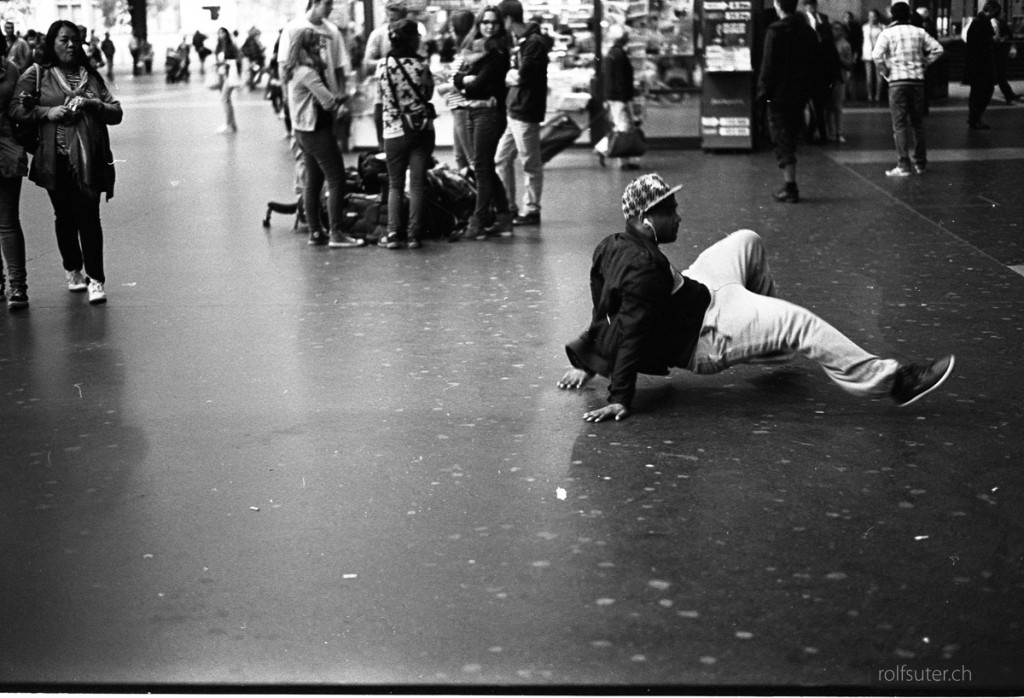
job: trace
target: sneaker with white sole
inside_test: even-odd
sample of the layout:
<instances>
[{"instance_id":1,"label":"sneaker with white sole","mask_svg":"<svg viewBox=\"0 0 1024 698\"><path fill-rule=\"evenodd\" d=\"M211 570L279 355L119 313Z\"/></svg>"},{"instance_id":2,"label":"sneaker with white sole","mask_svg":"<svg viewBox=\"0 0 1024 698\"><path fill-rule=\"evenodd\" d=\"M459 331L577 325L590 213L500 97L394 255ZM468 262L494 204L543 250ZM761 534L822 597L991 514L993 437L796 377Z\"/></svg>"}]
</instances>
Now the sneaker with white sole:
<instances>
[{"instance_id":1,"label":"sneaker with white sole","mask_svg":"<svg viewBox=\"0 0 1024 698\"><path fill-rule=\"evenodd\" d=\"M9 311L14 311L26 308L29 306L29 301L26 290L22 289L13 290L8 301L8 305Z\"/></svg>"},{"instance_id":2,"label":"sneaker with white sole","mask_svg":"<svg viewBox=\"0 0 1024 698\"><path fill-rule=\"evenodd\" d=\"M74 292L79 292L86 291L88 287L87 279L80 271L65 271L69 291Z\"/></svg>"},{"instance_id":3,"label":"sneaker with white sole","mask_svg":"<svg viewBox=\"0 0 1024 698\"><path fill-rule=\"evenodd\" d=\"M107 301L103 283L93 280L89 280L88 285L89 300L90 304L101 304Z\"/></svg>"},{"instance_id":4,"label":"sneaker with white sole","mask_svg":"<svg viewBox=\"0 0 1024 698\"><path fill-rule=\"evenodd\" d=\"M905 169L898 166L894 168L885 172L886 177L908 177L913 174L911 170Z\"/></svg>"},{"instance_id":5,"label":"sneaker with white sole","mask_svg":"<svg viewBox=\"0 0 1024 698\"><path fill-rule=\"evenodd\" d=\"M892 399L901 407L912 404L937 388L947 379L952 372L955 362L955 358L952 354L925 365L917 364L902 365L898 370L891 394Z\"/></svg>"},{"instance_id":6,"label":"sneaker with white sole","mask_svg":"<svg viewBox=\"0 0 1024 698\"><path fill-rule=\"evenodd\" d=\"M345 233L340 231L333 231L330 233L329 248L348 248L361 247L366 245L365 239L352 237Z\"/></svg>"}]
</instances>

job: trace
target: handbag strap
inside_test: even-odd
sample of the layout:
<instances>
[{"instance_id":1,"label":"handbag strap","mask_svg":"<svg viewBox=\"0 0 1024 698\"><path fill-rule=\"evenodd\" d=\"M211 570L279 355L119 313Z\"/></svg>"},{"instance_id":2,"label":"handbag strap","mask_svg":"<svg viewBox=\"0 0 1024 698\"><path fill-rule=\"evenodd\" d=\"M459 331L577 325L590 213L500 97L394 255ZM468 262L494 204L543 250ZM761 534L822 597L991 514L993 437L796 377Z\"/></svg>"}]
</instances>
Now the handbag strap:
<instances>
[{"instance_id":1,"label":"handbag strap","mask_svg":"<svg viewBox=\"0 0 1024 698\"><path fill-rule=\"evenodd\" d=\"M387 58L385 58L384 70L395 105L400 115L402 112L402 106L397 94L390 72L387 66ZM390 57L389 53L388 57Z\"/></svg>"},{"instance_id":2,"label":"handbag strap","mask_svg":"<svg viewBox=\"0 0 1024 698\"><path fill-rule=\"evenodd\" d=\"M414 93L421 103L423 103L425 108L428 102L420 91L416 83L415 83L398 58L389 53L387 58L394 58L396 64ZM394 87L392 83L391 89L394 93ZM390 74L388 74L389 80L390 82Z\"/></svg>"}]
</instances>

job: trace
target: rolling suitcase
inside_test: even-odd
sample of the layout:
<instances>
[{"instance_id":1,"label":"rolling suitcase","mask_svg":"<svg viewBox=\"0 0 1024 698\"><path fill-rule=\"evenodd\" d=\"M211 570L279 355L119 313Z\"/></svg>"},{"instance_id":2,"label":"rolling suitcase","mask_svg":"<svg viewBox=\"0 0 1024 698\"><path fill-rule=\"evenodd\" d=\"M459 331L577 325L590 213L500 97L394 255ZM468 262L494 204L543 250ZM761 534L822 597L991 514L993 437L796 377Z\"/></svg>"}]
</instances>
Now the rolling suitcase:
<instances>
[{"instance_id":1,"label":"rolling suitcase","mask_svg":"<svg viewBox=\"0 0 1024 698\"><path fill-rule=\"evenodd\" d=\"M546 163L559 153L574 143L582 133L580 126L569 116L563 113L553 117L541 125L540 134L542 162Z\"/></svg>"}]
</instances>

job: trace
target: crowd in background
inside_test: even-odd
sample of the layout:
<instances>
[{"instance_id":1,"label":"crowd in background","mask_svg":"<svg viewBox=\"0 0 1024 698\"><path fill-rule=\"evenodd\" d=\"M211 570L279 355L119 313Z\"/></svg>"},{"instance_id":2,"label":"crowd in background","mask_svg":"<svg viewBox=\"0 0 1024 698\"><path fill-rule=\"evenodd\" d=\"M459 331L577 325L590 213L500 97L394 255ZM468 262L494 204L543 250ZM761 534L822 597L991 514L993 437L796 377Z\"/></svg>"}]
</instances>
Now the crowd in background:
<instances>
[{"instance_id":1,"label":"crowd in background","mask_svg":"<svg viewBox=\"0 0 1024 698\"><path fill-rule=\"evenodd\" d=\"M452 114L455 166L473 185L476 200L466 226L449 236L482 239L512 235L514 227L540 225L544 172L540 133L547 109L547 70L554 39L536 19L526 20L520 0L504 0L474 12L456 10L434 37L401 0L386 1L387 21L367 35L344 31L329 21L334 0L310 0L306 12L282 27L270 48L254 26L244 37L222 26L213 39L198 31L166 51L167 82L187 80L193 66L221 95L225 118L220 133L237 133L232 94L241 87L265 90L293 142L310 244L353 248L367 243L343 230L341 208L347 191L344 157L352 118L350 98L361 91L372 105L378 148L387 170L387 228L379 244L390 249L420 247L425 233L425 183L436 141L433 98L436 91ZM0 73L0 239L4 265L0 272L0 291L12 311L28 305L18 204L21 178L26 175L49 192L54 205L56 233L70 291L88 291L92 302L105 302L99 196L112 194L112 172L92 171L81 163L111 163L106 126L120 122L120 106L110 93L116 47L109 36L60 20L44 34L31 29L19 33L6 21L1 45L6 59ZM798 12L791 0L793 22L811 29L801 68L787 68L790 83L804 73L798 109L766 116L787 186L775 195L779 201L799 201L795 180L795 141L844 143L843 110L845 101L891 102L892 78L885 79L888 57L878 54L887 32L897 25L912 26L934 43L937 28L925 7L899 18L872 7L863 20L850 12L834 22L817 10L817 0L803 0ZM962 33L967 46L966 82L971 85L968 120L971 129L988 129L982 118L997 85L1008 104L1020 100L1006 80L1006 61L1016 53L999 3L988 0ZM935 61L943 51L932 48L922 60L921 106L890 103L900 165L886 174L897 177L925 170L923 118ZM630 29L613 23L604 72L605 107L615 130L634 126L635 81L628 50ZM128 47L134 75L152 72L153 48L147 41L133 38ZM21 145L25 124L38 132L40 147ZM517 201L517 163L523 177L523 201ZM781 18L778 1L763 26ZM639 169L635 160L623 158L621 169Z\"/></svg>"}]
</instances>

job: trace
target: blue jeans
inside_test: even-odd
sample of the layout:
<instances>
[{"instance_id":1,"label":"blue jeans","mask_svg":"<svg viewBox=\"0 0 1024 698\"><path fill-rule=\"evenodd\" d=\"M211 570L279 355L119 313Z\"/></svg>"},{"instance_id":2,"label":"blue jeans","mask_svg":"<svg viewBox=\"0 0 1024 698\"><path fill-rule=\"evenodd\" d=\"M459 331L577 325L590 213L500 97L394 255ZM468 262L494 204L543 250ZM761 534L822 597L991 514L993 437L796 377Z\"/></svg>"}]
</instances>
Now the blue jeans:
<instances>
[{"instance_id":1,"label":"blue jeans","mask_svg":"<svg viewBox=\"0 0 1024 698\"><path fill-rule=\"evenodd\" d=\"M225 114L225 125L231 129L237 131L237 124L235 118L235 113L232 98L232 94L236 88L223 85L221 91L221 99Z\"/></svg>"},{"instance_id":2,"label":"blue jeans","mask_svg":"<svg viewBox=\"0 0 1024 698\"><path fill-rule=\"evenodd\" d=\"M924 84L890 84L889 93L890 109L893 126L894 139L899 167L909 171L911 167L910 149L913 145L913 163L923 169L927 164L924 118L927 104Z\"/></svg>"},{"instance_id":3,"label":"blue jeans","mask_svg":"<svg viewBox=\"0 0 1024 698\"><path fill-rule=\"evenodd\" d=\"M26 259L25 242L19 214L20 196L22 185L22 177L12 177L10 178L0 178L0 250L3 262L0 266L0 287L4 286L4 267L6 267L6 277L13 291L23 291L27 289Z\"/></svg>"},{"instance_id":4,"label":"blue jeans","mask_svg":"<svg viewBox=\"0 0 1024 698\"><path fill-rule=\"evenodd\" d=\"M465 108L457 108L451 110L453 121L453 148L457 169L472 167L473 157L472 143L469 138L469 110Z\"/></svg>"},{"instance_id":5,"label":"blue jeans","mask_svg":"<svg viewBox=\"0 0 1024 698\"><path fill-rule=\"evenodd\" d=\"M344 208L345 184L345 169L343 159L332 129L327 126L311 132L295 130L294 134L297 142L302 151L305 170L305 182L303 196L306 217L311 230L322 230L322 218L321 193L326 180L328 191L328 218L331 232L340 231Z\"/></svg>"},{"instance_id":6,"label":"blue jeans","mask_svg":"<svg viewBox=\"0 0 1024 698\"><path fill-rule=\"evenodd\" d=\"M499 142L506 128L507 117L503 111L497 108L488 107L467 109L468 115L467 129L471 147L473 167L476 179L477 189L476 203L473 215L483 224L489 224L492 217L492 209L500 214L510 211L510 203L505 188L496 172L495 157Z\"/></svg>"},{"instance_id":7,"label":"blue jeans","mask_svg":"<svg viewBox=\"0 0 1024 698\"><path fill-rule=\"evenodd\" d=\"M402 205L407 171L409 175L409 206L408 237L412 239L423 238L425 218L424 214L426 173L435 143L435 132L432 127L412 137L384 138L389 182L388 219L388 236L399 235L402 228Z\"/></svg>"},{"instance_id":8,"label":"blue jeans","mask_svg":"<svg viewBox=\"0 0 1024 698\"><path fill-rule=\"evenodd\" d=\"M778 298L778 292L768 263L766 250L761 237L751 230L738 230L705 250L683 274L707 286L711 294L711 303L705 314L698 342L687 369L699 374L712 374L737 364L755 362L759 359L799 354L819 364L828 377L849 393L862 397L879 398L890 394L899 363L893 360L883 360L866 352L825 321L806 309Z\"/></svg>"},{"instance_id":9,"label":"blue jeans","mask_svg":"<svg viewBox=\"0 0 1024 698\"><path fill-rule=\"evenodd\" d=\"M521 121L510 117L507 128L499 143L496 158L497 170L513 208L516 200L515 173L515 161L517 154L522 156L526 188L524 199L524 214L540 213L540 204L543 186L543 164L540 145L540 124Z\"/></svg>"}]
</instances>

